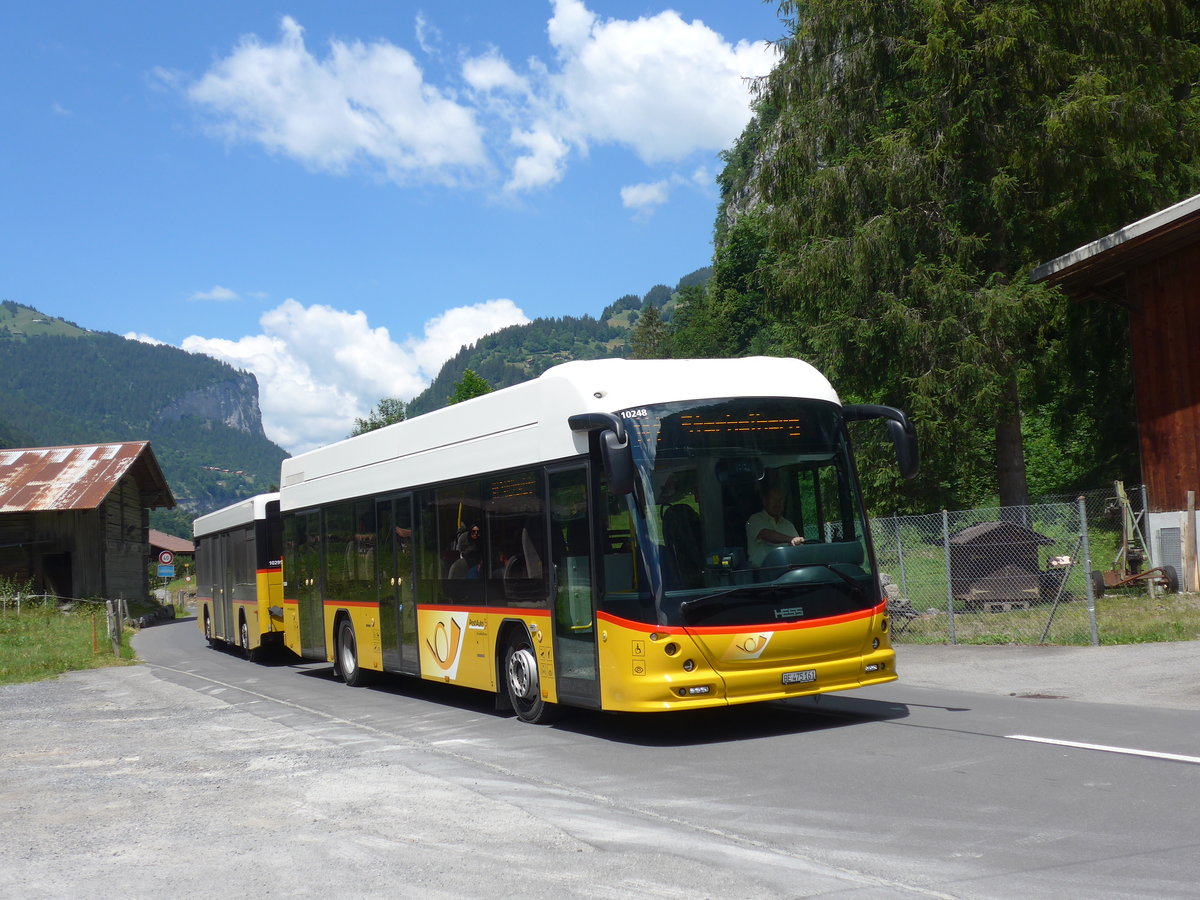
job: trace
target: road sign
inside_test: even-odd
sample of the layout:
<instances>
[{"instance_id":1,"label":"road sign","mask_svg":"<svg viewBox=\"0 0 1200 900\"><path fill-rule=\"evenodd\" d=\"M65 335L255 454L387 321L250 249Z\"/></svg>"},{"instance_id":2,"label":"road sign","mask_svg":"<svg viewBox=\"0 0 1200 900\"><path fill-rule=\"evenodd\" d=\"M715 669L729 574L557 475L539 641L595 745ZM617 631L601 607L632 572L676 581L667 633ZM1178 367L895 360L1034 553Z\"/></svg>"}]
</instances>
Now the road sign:
<instances>
[{"instance_id":1,"label":"road sign","mask_svg":"<svg viewBox=\"0 0 1200 900\"><path fill-rule=\"evenodd\" d=\"M173 578L175 575L175 567L172 565L160 565L157 568L158 577L163 578Z\"/></svg>"},{"instance_id":2,"label":"road sign","mask_svg":"<svg viewBox=\"0 0 1200 900\"><path fill-rule=\"evenodd\" d=\"M158 555L158 561L160 565L167 566L171 566L174 561L174 554L168 550L162 550Z\"/></svg>"}]
</instances>

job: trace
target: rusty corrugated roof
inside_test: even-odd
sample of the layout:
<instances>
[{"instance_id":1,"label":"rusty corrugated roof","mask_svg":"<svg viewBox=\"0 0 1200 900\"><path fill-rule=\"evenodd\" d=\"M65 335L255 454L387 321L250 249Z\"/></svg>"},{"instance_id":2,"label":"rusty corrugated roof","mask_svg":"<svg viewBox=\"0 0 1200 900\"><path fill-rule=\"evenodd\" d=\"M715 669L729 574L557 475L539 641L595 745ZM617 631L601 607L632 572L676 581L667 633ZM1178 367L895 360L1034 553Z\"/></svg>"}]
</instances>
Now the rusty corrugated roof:
<instances>
[{"instance_id":1,"label":"rusty corrugated roof","mask_svg":"<svg viewBox=\"0 0 1200 900\"><path fill-rule=\"evenodd\" d=\"M132 472L138 484L144 507L171 507L176 504L147 441L72 446L0 450L0 513L96 509L127 472Z\"/></svg>"}]
</instances>

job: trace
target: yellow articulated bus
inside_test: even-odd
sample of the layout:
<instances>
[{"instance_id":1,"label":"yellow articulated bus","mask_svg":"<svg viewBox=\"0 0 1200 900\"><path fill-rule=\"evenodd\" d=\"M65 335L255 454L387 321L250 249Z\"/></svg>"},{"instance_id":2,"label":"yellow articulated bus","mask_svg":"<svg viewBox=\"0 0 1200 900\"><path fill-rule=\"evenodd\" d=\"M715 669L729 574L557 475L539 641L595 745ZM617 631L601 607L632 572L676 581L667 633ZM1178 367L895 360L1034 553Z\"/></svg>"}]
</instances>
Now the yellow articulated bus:
<instances>
[{"instance_id":1,"label":"yellow articulated bus","mask_svg":"<svg viewBox=\"0 0 1200 900\"><path fill-rule=\"evenodd\" d=\"M197 576L197 624L210 644L221 642L237 645L251 659L258 659L269 651L283 647L282 536L278 494L264 494L237 503L194 520L193 529L196 546Z\"/></svg>"},{"instance_id":2,"label":"yellow articulated bus","mask_svg":"<svg viewBox=\"0 0 1200 900\"><path fill-rule=\"evenodd\" d=\"M844 406L823 375L796 359L754 358L730 360L592 361L561 364L536 379L288 459L283 463L279 498L284 532L284 643L303 658L331 661L347 685L363 685L375 671L396 672L497 693L498 704L530 722L546 721L560 706L650 712L775 700L887 682L896 677L888 623L845 423L879 417L889 426L903 475L915 475L917 456L913 429L900 411L881 406Z\"/></svg>"}]
</instances>

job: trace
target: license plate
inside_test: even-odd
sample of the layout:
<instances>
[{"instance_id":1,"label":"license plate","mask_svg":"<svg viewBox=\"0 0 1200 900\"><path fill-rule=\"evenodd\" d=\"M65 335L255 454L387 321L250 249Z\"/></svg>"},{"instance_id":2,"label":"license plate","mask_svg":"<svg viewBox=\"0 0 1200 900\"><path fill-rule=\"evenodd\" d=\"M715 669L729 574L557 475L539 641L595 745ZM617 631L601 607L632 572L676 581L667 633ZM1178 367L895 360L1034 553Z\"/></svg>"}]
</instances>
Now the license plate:
<instances>
[{"instance_id":1,"label":"license plate","mask_svg":"<svg viewBox=\"0 0 1200 900\"><path fill-rule=\"evenodd\" d=\"M781 682L785 685L800 683L816 682L817 673L815 669L810 669L783 673Z\"/></svg>"}]
</instances>

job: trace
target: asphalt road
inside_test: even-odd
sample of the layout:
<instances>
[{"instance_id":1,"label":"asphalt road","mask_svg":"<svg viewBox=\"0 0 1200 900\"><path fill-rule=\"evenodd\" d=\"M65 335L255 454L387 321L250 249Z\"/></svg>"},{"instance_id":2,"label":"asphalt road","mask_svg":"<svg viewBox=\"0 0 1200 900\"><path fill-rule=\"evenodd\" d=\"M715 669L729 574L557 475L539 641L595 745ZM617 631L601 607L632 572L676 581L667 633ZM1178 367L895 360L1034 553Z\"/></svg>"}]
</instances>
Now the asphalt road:
<instances>
[{"instance_id":1,"label":"asphalt road","mask_svg":"<svg viewBox=\"0 0 1200 900\"><path fill-rule=\"evenodd\" d=\"M555 727L530 726L493 712L489 696L414 680L390 679L371 689L347 689L318 664L257 666L204 646L192 621L145 630L134 640L145 666L73 674L52 682L0 688L0 822L0 896L312 896L887 897L1021 898L1200 896L1200 709L1195 690L1199 644L1036 652L1037 648L901 648L901 682L867 691L774 705L648 717L577 713ZM1139 694L1136 682L1159 688L1164 676L1176 686L1166 696Z\"/></svg>"}]
</instances>

